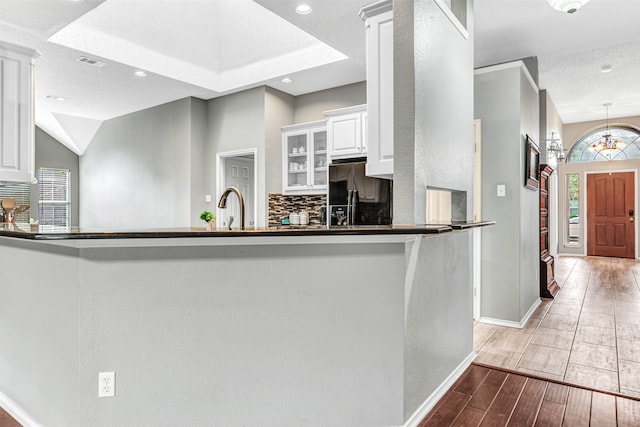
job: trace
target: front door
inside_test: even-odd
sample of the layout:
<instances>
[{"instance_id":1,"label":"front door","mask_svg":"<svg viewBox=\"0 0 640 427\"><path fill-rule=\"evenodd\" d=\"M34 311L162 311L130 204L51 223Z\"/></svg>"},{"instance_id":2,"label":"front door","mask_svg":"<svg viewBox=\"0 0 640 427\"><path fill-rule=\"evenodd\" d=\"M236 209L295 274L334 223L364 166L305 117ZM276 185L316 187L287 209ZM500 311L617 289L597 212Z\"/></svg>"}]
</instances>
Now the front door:
<instances>
[{"instance_id":1,"label":"front door","mask_svg":"<svg viewBox=\"0 0 640 427\"><path fill-rule=\"evenodd\" d=\"M619 173L587 174L587 238L588 244L587 255L592 256L635 258L634 195L634 172L621 172Z\"/></svg>"}]
</instances>

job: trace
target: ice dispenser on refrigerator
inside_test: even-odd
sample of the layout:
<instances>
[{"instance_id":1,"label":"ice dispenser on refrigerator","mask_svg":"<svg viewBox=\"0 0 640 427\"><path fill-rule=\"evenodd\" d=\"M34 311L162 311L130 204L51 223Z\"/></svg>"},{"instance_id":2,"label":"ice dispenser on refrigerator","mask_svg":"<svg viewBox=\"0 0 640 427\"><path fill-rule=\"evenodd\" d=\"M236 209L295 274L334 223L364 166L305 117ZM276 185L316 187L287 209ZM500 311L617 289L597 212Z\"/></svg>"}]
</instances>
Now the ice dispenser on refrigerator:
<instances>
[{"instance_id":1,"label":"ice dispenser on refrigerator","mask_svg":"<svg viewBox=\"0 0 640 427\"><path fill-rule=\"evenodd\" d=\"M366 161L361 160L333 163L329 166L328 213L329 225L390 225L392 221L392 181L384 179L365 176L365 169Z\"/></svg>"}]
</instances>

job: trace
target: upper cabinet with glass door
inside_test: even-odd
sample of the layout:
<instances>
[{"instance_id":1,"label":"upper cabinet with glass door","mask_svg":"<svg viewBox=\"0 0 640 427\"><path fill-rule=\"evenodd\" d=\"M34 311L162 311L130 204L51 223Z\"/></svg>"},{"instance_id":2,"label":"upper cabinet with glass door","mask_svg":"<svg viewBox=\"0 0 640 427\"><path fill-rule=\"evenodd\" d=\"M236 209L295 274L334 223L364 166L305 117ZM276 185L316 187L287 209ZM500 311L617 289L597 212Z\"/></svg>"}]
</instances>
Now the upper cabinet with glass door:
<instances>
[{"instance_id":1,"label":"upper cabinet with glass door","mask_svg":"<svg viewBox=\"0 0 640 427\"><path fill-rule=\"evenodd\" d=\"M325 121L312 122L282 127L283 157L283 194L325 194L327 189L327 134Z\"/></svg>"}]
</instances>

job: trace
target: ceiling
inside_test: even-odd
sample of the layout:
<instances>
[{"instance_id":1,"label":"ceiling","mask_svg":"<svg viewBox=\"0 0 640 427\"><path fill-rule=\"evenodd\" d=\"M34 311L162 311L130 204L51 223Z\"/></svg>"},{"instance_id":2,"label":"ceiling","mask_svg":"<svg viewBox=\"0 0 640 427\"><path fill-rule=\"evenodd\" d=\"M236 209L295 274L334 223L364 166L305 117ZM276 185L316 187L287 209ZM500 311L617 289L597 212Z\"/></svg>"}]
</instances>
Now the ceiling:
<instances>
[{"instance_id":1,"label":"ceiling","mask_svg":"<svg viewBox=\"0 0 640 427\"><path fill-rule=\"evenodd\" d=\"M307 15L298 15L294 10L300 0L0 0L0 40L37 49L42 54L36 61L36 124L78 154L83 153L103 121L188 96L207 99L266 84L294 96L365 80L364 26L358 15L360 8L374 0L306 0L314 11ZM475 0L475 64L479 67L536 55L539 62L540 87L547 90L565 123L602 119L604 115L603 103L612 102L609 112L611 118L640 115L640 35L636 20L640 13L640 0L592 0L575 14L569 15L553 10L545 0ZM104 62L104 67L96 67L76 61L82 55ZM605 74L601 72L602 65L611 65L612 71ZM147 77L136 77L134 71L145 70ZM281 82L287 76L292 82Z\"/></svg>"}]
</instances>

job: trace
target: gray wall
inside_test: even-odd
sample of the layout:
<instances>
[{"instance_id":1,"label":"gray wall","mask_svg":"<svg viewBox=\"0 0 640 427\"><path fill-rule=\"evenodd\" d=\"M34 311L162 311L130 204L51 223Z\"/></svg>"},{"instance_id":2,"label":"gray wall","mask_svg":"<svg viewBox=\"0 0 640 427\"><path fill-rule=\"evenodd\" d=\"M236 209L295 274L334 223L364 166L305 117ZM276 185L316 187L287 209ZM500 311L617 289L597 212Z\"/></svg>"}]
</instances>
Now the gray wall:
<instances>
[{"instance_id":1,"label":"gray wall","mask_svg":"<svg viewBox=\"0 0 640 427\"><path fill-rule=\"evenodd\" d=\"M36 127L35 138L35 169L37 174L38 169L43 167L67 169L70 171L71 181L71 224L76 227L79 223L79 160L78 156L55 139L38 127ZM31 185L31 217L35 219L39 219L38 206L38 185Z\"/></svg>"},{"instance_id":2,"label":"gray wall","mask_svg":"<svg viewBox=\"0 0 640 427\"><path fill-rule=\"evenodd\" d=\"M372 243L354 243L258 245L254 244L189 247L66 249L30 241L15 247L11 241L0 245L0 270L8 272L0 284L0 292L8 297L0 300L0 338L11 351L0 358L0 388L41 424L52 427L91 426L350 426L403 425L405 243ZM116 398L97 398L97 372L116 371ZM326 265L345 281L326 281ZM419 340L420 347L431 344ZM40 268L29 268L35 262Z\"/></svg>"},{"instance_id":3,"label":"gray wall","mask_svg":"<svg viewBox=\"0 0 640 427\"><path fill-rule=\"evenodd\" d=\"M4 350L0 359L0 390L36 421L47 426L78 426L80 418L78 409L79 357L80 342L78 302L78 265L77 250L62 248L50 248L42 252L32 243L3 238L0 247L0 269L3 275L0 285L0 311L2 318L0 325L0 339Z\"/></svg>"},{"instance_id":4,"label":"gray wall","mask_svg":"<svg viewBox=\"0 0 640 427\"><path fill-rule=\"evenodd\" d=\"M426 219L426 187L431 186L467 192L466 215L472 216L473 196L473 1L467 2L467 25L470 35L467 40L434 2L411 2L395 0L394 8L394 223L424 223ZM425 239L417 257L416 279L411 289L405 289L407 317L405 364L405 422L472 351L472 310L470 264L470 233L443 236L437 239ZM447 306L451 310L444 314L438 308Z\"/></svg>"},{"instance_id":5,"label":"gray wall","mask_svg":"<svg viewBox=\"0 0 640 427\"><path fill-rule=\"evenodd\" d=\"M80 225L84 227L132 228L185 227L191 225L191 167L192 163L191 140L191 99L187 98L117 118L104 122L80 161Z\"/></svg>"},{"instance_id":6,"label":"gray wall","mask_svg":"<svg viewBox=\"0 0 640 427\"><path fill-rule=\"evenodd\" d=\"M496 225L482 230L482 272L481 317L519 323L539 296L538 272L539 268L539 229L538 192L524 189L525 133L538 142L539 119L538 112L538 95L525 76L523 67L517 62L509 65L479 70L475 77L475 116L482 121L482 213L484 218L496 221ZM496 187L499 183L506 185L506 197L496 197Z\"/></svg>"},{"instance_id":7,"label":"gray wall","mask_svg":"<svg viewBox=\"0 0 640 427\"><path fill-rule=\"evenodd\" d=\"M551 166L555 170L549 179L549 251L551 256L557 256L559 247L559 228L558 224L559 214L559 175L558 171L559 163L556 156L547 151L548 144L545 140L551 137L551 133L554 132L556 138L560 138L562 145L563 135L563 123L555 106L551 98L546 90L539 90L540 117L540 143L541 153L540 162Z\"/></svg>"},{"instance_id":8,"label":"gray wall","mask_svg":"<svg viewBox=\"0 0 640 427\"><path fill-rule=\"evenodd\" d=\"M395 116L394 149L394 223L424 223L426 219L426 186L467 192L466 215L464 219L472 217L473 191L473 1L468 1L467 26L470 36L466 40L435 2L416 2L394 1L394 41L395 45L394 64Z\"/></svg>"},{"instance_id":9,"label":"gray wall","mask_svg":"<svg viewBox=\"0 0 640 427\"><path fill-rule=\"evenodd\" d=\"M204 194L211 194L206 192L205 172L206 168L204 153L205 149L206 139L207 102L201 99L191 98L191 145L190 149L191 155L191 192L190 196L191 206L191 213L190 217L192 226L201 226L202 222L199 218L199 214L205 210L211 211L210 203L205 202Z\"/></svg>"},{"instance_id":10,"label":"gray wall","mask_svg":"<svg viewBox=\"0 0 640 427\"><path fill-rule=\"evenodd\" d=\"M268 87L265 87L265 135L267 160L266 169L266 193L282 193L282 140L281 127L287 125L294 123L294 109L295 97Z\"/></svg>"},{"instance_id":11,"label":"gray wall","mask_svg":"<svg viewBox=\"0 0 640 427\"><path fill-rule=\"evenodd\" d=\"M539 93L540 117L540 129L539 133L540 137L539 145L541 150L540 159L541 164L548 164L557 170L558 164L556 157L547 152L548 145L546 139L551 137L551 133L554 132L556 137L563 141L563 123L551 98L546 90L540 90Z\"/></svg>"},{"instance_id":12,"label":"gray wall","mask_svg":"<svg viewBox=\"0 0 640 427\"><path fill-rule=\"evenodd\" d=\"M259 176L257 192L258 226L265 225L267 216L267 192L282 192L282 156L281 127L303 121L324 119L323 111L366 103L366 88L363 82L342 87L295 97L264 86L206 101L188 98L113 119L105 122L80 161L81 225L85 227L150 228L200 226L199 213L205 210L216 211L216 154L251 148L257 149L258 168L256 172ZM205 202L205 194L212 194L212 202ZM153 214L139 214L151 210Z\"/></svg>"},{"instance_id":13,"label":"gray wall","mask_svg":"<svg viewBox=\"0 0 640 427\"><path fill-rule=\"evenodd\" d=\"M265 87L259 87L208 101L205 155L205 175L207 194L214 195L210 210L214 212L216 208L216 184L217 180L216 165L216 154L221 153L232 152L237 150L257 148L257 168L255 172L258 177L266 177L266 164L265 111ZM258 178L258 186L255 190L257 194L258 227L264 225L267 210L266 193L267 185L265 179Z\"/></svg>"},{"instance_id":14,"label":"gray wall","mask_svg":"<svg viewBox=\"0 0 640 427\"><path fill-rule=\"evenodd\" d=\"M294 122L287 124L293 124L302 123L325 119L323 112L330 110L357 105L366 104L366 82L360 82L352 84L325 90L302 95L295 97L295 115Z\"/></svg>"},{"instance_id":15,"label":"gray wall","mask_svg":"<svg viewBox=\"0 0 640 427\"><path fill-rule=\"evenodd\" d=\"M539 277L540 261L540 230L539 191L531 191L520 184L520 244L520 272L519 283L520 287L519 304L519 319L523 319L533 304L539 301L540 293ZM520 75L520 135L530 135L536 143L540 143L539 130L539 97L537 85L533 86L526 77L522 69ZM521 169L520 177L524 181L524 161L520 161ZM525 147L522 143L520 160L525 158Z\"/></svg>"},{"instance_id":16,"label":"gray wall","mask_svg":"<svg viewBox=\"0 0 640 427\"><path fill-rule=\"evenodd\" d=\"M460 363L473 354L473 335L471 265L471 232L454 232L427 238L421 238L415 243L407 245L408 272L415 266L415 274L407 273L414 281L405 281L405 350L404 377L405 385L404 408L405 422L458 367ZM411 266L412 257L411 250L416 250L415 264Z\"/></svg>"},{"instance_id":17,"label":"gray wall","mask_svg":"<svg viewBox=\"0 0 640 427\"><path fill-rule=\"evenodd\" d=\"M455 232L442 235L407 236L407 242L364 239L303 245L284 242L265 246L257 242L234 245L85 248L77 249L5 238L0 246L0 267L7 279L0 282L0 314L0 340L12 350L0 360L0 388L34 419L47 426L157 425L224 426L256 425L289 426L401 426L473 354L472 337L470 262L470 232ZM99 399L96 395L97 372L116 371L116 399ZM344 281L326 281L326 266ZM26 319L25 309L34 311ZM36 262L40 269L28 268Z\"/></svg>"}]
</instances>

